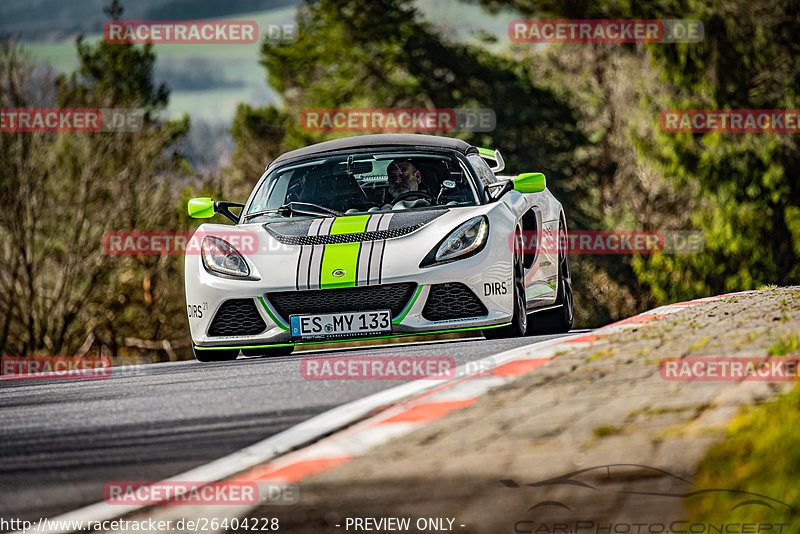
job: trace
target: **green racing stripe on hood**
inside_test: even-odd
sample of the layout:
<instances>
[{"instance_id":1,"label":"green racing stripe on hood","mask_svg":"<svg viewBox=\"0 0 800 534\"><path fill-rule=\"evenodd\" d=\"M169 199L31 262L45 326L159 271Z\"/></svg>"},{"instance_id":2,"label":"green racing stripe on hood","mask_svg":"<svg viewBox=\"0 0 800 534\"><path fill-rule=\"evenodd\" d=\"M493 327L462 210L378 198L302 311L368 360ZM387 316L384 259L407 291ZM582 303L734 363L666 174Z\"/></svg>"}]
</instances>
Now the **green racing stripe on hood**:
<instances>
[{"instance_id":1,"label":"green racing stripe on hood","mask_svg":"<svg viewBox=\"0 0 800 534\"><path fill-rule=\"evenodd\" d=\"M325 245L320 276L320 289L351 287L355 286L357 271L357 263L361 246L360 242ZM333 221L329 234L334 235L361 233L365 231L370 215L359 215L355 216L338 217ZM334 277L334 272L340 275Z\"/></svg>"}]
</instances>

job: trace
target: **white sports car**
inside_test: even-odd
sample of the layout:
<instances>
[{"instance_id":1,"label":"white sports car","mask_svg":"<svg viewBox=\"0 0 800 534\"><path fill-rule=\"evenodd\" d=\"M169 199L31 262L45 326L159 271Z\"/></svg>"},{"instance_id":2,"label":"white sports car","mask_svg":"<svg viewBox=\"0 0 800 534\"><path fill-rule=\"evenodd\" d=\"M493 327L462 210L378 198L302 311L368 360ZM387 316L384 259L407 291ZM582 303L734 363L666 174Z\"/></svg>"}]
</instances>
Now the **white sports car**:
<instances>
[{"instance_id":1,"label":"white sports car","mask_svg":"<svg viewBox=\"0 0 800 534\"><path fill-rule=\"evenodd\" d=\"M566 247L540 247L540 236L549 234L565 244L567 228L563 207L547 189L542 173L525 173L512 178L495 176L505 166L498 151L478 148L458 139L412 134L383 134L359 136L320 143L281 155L268 166L244 205L198 197L189 201L189 215L206 219L220 212L236 224L202 224L194 235L203 241L200 253L185 255L185 290L193 348L198 361L234 360L238 355L286 355L299 344L480 329L487 338L521 336L531 332L561 332L571 329L573 313L570 271Z\"/></svg>"}]
</instances>

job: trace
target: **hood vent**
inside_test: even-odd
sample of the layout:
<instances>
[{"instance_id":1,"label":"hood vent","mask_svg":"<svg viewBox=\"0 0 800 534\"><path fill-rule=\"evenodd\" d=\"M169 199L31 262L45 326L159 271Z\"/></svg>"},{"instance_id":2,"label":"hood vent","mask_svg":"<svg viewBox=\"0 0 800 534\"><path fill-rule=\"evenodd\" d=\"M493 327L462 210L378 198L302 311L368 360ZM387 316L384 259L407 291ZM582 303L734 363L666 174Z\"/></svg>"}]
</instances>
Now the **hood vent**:
<instances>
[{"instance_id":1,"label":"hood vent","mask_svg":"<svg viewBox=\"0 0 800 534\"><path fill-rule=\"evenodd\" d=\"M266 223L262 226L280 243L288 245L323 245L383 240L401 237L409 234L423 227L449 210L443 209L409 212L393 212L387 229L359 233L332 235L307 235L313 219L290 220Z\"/></svg>"}]
</instances>

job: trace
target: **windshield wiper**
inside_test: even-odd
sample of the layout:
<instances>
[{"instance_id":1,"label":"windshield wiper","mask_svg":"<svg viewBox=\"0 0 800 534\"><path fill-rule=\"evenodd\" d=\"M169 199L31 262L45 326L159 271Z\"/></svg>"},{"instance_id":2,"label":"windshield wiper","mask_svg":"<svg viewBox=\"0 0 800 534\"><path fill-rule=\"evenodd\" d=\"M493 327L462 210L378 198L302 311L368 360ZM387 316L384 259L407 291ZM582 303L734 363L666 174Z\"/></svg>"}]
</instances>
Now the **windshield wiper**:
<instances>
[{"instance_id":1,"label":"windshield wiper","mask_svg":"<svg viewBox=\"0 0 800 534\"><path fill-rule=\"evenodd\" d=\"M317 210L316 214L327 214L335 216L342 216L345 214L327 207L311 203L295 201L292 201L287 204L280 207L282 208L286 207L295 212L301 212L297 209L290 207L294 204L297 204L305 206L309 206Z\"/></svg>"},{"instance_id":2,"label":"windshield wiper","mask_svg":"<svg viewBox=\"0 0 800 534\"><path fill-rule=\"evenodd\" d=\"M285 216L291 214L300 214L316 216L326 216L330 215L337 216L341 216L344 214L337 211L326 207L310 203L295 201L293 201L274 209L264 210L252 213L244 216L244 221L254 217L266 214L274 213L278 213ZM312 209L295 208L294 205L310 206Z\"/></svg>"}]
</instances>

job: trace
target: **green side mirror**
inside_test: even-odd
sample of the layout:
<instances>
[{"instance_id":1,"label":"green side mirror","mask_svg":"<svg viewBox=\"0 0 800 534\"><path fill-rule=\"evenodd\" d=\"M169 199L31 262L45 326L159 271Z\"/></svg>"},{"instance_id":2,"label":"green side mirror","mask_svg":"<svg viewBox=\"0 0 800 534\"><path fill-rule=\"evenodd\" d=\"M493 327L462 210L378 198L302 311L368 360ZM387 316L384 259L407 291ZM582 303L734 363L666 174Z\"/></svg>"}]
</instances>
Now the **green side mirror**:
<instances>
[{"instance_id":1,"label":"green side mirror","mask_svg":"<svg viewBox=\"0 0 800 534\"><path fill-rule=\"evenodd\" d=\"M546 187L546 181L544 173L533 172L535 173L522 173L513 179L514 190L515 190L521 193L535 193L543 191Z\"/></svg>"},{"instance_id":2,"label":"green side mirror","mask_svg":"<svg viewBox=\"0 0 800 534\"><path fill-rule=\"evenodd\" d=\"M207 197L191 198L188 203L188 214L193 218L211 218L215 213L215 204L213 199Z\"/></svg>"}]
</instances>

